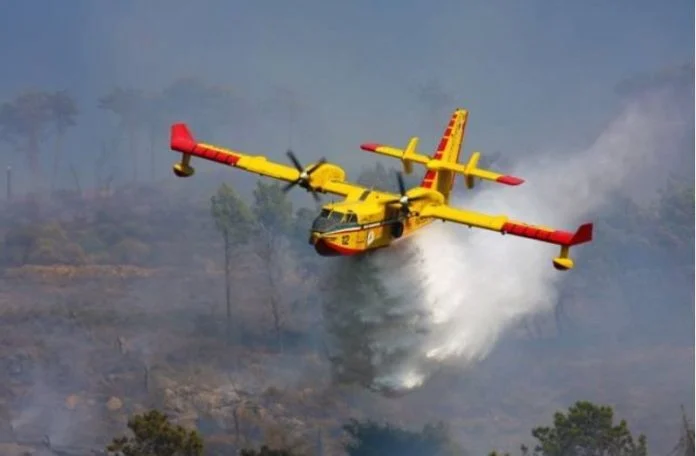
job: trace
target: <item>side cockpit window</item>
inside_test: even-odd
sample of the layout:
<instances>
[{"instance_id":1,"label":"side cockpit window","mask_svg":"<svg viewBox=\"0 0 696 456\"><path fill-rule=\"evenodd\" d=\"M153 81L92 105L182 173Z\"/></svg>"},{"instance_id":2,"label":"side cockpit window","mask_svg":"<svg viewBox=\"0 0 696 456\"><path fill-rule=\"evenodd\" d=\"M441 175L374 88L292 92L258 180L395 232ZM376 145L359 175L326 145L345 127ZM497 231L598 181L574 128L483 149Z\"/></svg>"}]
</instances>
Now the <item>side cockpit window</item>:
<instances>
[{"instance_id":1,"label":"side cockpit window","mask_svg":"<svg viewBox=\"0 0 696 456\"><path fill-rule=\"evenodd\" d=\"M347 223L349 223L353 224L357 223L357 218L356 214L349 214L347 218Z\"/></svg>"}]
</instances>

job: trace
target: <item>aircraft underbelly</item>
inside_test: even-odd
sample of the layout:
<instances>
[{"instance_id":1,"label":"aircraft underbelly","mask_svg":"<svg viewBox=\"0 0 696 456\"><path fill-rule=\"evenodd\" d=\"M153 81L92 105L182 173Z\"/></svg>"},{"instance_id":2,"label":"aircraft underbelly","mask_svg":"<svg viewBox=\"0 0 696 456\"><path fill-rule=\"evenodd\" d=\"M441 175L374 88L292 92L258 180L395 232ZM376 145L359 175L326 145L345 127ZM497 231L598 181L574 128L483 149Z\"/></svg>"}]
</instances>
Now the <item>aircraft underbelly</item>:
<instances>
[{"instance_id":1,"label":"aircraft underbelly","mask_svg":"<svg viewBox=\"0 0 696 456\"><path fill-rule=\"evenodd\" d=\"M333 235L325 237L315 244L315 248L318 253L323 256L349 256L375 249L387 247L394 241L398 239L393 237L393 224L384 224L361 229L343 232L338 232ZM411 235L426 225L433 221L430 219L422 219L414 217L407 221L404 225L403 234L399 237L402 239Z\"/></svg>"}]
</instances>

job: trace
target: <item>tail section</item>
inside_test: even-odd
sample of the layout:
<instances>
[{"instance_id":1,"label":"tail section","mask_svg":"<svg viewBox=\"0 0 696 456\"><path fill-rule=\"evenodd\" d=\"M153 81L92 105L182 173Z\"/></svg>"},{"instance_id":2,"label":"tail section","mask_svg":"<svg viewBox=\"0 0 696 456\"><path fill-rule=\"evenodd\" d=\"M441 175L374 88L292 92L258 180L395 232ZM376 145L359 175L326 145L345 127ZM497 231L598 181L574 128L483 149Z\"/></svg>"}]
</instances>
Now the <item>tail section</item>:
<instances>
[{"instance_id":1,"label":"tail section","mask_svg":"<svg viewBox=\"0 0 696 456\"><path fill-rule=\"evenodd\" d=\"M419 137L411 137L406 148L400 148L389 145L376 143L365 143L361 145L361 149L400 160L406 173L410 175L414 162L428 168L421 182L420 187L438 192L444 196L444 202L448 201L455 179L456 175L462 175L468 189L473 188L476 180L485 180L513 186L522 184L524 180L513 176L501 174L490 170L483 169L478 167L481 152L474 152L466 164L459 163L459 158L464 139L468 116L468 111L462 108L455 110L441 138L436 151L432 157L417 152Z\"/></svg>"},{"instance_id":2,"label":"tail section","mask_svg":"<svg viewBox=\"0 0 696 456\"><path fill-rule=\"evenodd\" d=\"M464 109L457 109L453 114L441 138L437 150L431 159L447 163L457 164L464 140L465 132L468 116L468 111ZM435 190L441 193L447 202L457 174L451 170L445 169L428 169L421 183L421 187Z\"/></svg>"}]
</instances>

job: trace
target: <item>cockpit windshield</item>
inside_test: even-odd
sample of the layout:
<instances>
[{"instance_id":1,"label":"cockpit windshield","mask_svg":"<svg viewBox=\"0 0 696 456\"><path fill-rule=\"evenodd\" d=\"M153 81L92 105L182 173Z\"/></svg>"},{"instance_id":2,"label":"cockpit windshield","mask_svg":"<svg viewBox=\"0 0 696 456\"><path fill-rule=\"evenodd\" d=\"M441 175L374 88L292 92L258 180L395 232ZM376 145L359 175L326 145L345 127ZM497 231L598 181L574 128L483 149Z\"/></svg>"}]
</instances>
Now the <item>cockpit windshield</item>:
<instances>
[{"instance_id":1,"label":"cockpit windshield","mask_svg":"<svg viewBox=\"0 0 696 456\"><path fill-rule=\"evenodd\" d=\"M352 213L344 213L327 209L323 209L312 225L312 230L322 232L330 231L339 225L354 224L358 222L356 214Z\"/></svg>"}]
</instances>

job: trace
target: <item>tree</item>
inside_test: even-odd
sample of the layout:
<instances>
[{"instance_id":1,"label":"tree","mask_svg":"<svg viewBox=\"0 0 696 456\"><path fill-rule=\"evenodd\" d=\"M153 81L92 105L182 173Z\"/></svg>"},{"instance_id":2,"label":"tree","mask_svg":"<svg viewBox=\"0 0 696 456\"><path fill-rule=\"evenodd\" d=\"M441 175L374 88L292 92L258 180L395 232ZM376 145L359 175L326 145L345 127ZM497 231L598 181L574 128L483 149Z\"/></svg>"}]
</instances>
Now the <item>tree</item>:
<instances>
[{"instance_id":1,"label":"tree","mask_svg":"<svg viewBox=\"0 0 696 456\"><path fill-rule=\"evenodd\" d=\"M17 225L19 226L9 228L5 234L2 246L2 262L14 266L20 266L29 262L29 259L37 243L39 235L38 234L39 230L33 226Z\"/></svg>"},{"instance_id":2,"label":"tree","mask_svg":"<svg viewBox=\"0 0 696 456\"><path fill-rule=\"evenodd\" d=\"M286 196L277 182L266 183L259 180L253 193L255 203L254 210L257 221L262 226L265 231L271 232L275 235L281 235L287 233L292 223L293 208L291 203Z\"/></svg>"},{"instance_id":3,"label":"tree","mask_svg":"<svg viewBox=\"0 0 696 456\"><path fill-rule=\"evenodd\" d=\"M74 100L66 90L62 90L51 94L49 100L49 107L51 115L51 120L55 130L55 151L51 185L54 189L59 164L62 157L62 144L65 131L70 127L75 126L75 118L78 114L78 109Z\"/></svg>"},{"instance_id":4,"label":"tree","mask_svg":"<svg viewBox=\"0 0 696 456\"><path fill-rule=\"evenodd\" d=\"M274 329L279 349L283 350L281 304L277 289L280 281L280 274L282 267L278 265L279 253L282 247L282 243L293 222L292 204L287 198L279 184L275 182L267 183L259 180L254 191L254 212L261 233L260 240L260 245L256 252L264 263L268 282L269 306L272 316Z\"/></svg>"},{"instance_id":5,"label":"tree","mask_svg":"<svg viewBox=\"0 0 696 456\"><path fill-rule=\"evenodd\" d=\"M26 154L29 167L37 184L40 173L39 164L40 143L47 132L49 124L53 118L51 108L51 95L45 92L37 91L31 91L20 95L12 101L3 103L0 107L0 138L15 147L17 151Z\"/></svg>"},{"instance_id":6,"label":"tree","mask_svg":"<svg viewBox=\"0 0 696 456\"><path fill-rule=\"evenodd\" d=\"M296 211L292 221L292 226L289 233L293 254L298 259L303 270L309 274L315 276L319 273L322 265L321 259L308 244L311 226L319 211L306 208L301 208Z\"/></svg>"},{"instance_id":7,"label":"tree","mask_svg":"<svg viewBox=\"0 0 696 456\"><path fill-rule=\"evenodd\" d=\"M137 415L129 420L127 426L134 436L115 438L107 447L107 451L122 456L202 456L204 447L203 441L199 433L194 430L188 431L182 427L171 423L166 415L156 410L152 410L142 415Z\"/></svg>"},{"instance_id":8,"label":"tree","mask_svg":"<svg viewBox=\"0 0 696 456\"><path fill-rule=\"evenodd\" d=\"M430 456L459 455L464 453L451 439L447 428L443 423L431 424L426 425L420 433L397 428L387 424L381 425L370 420L363 422L352 420L342 428L348 433L350 440L344 447L349 456L379 456L389 454L408 456L419 456L426 455Z\"/></svg>"},{"instance_id":9,"label":"tree","mask_svg":"<svg viewBox=\"0 0 696 456\"><path fill-rule=\"evenodd\" d=\"M284 449L271 449L264 444L259 450L249 449L242 449L240 452L240 456L303 456L298 453L295 453L290 450Z\"/></svg>"},{"instance_id":10,"label":"tree","mask_svg":"<svg viewBox=\"0 0 696 456\"><path fill-rule=\"evenodd\" d=\"M536 454L546 456L573 456L577 455L618 456L647 456L646 437L641 434L635 442L625 420L621 420L617 426L613 424L614 410L609 406L599 406L587 401L578 401L575 405L571 406L566 414L559 412L555 413L553 427L538 427L532 430L532 435L539 441L534 450Z\"/></svg>"},{"instance_id":11,"label":"tree","mask_svg":"<svg viewBox=\"0 0 696 456\"><path fill-rule=\"evenodd\" d=\"M47 223L43 224L19 224L10 228L4 236L2 261L11 265L38 264L48 265L61 264L84 264L86 259L85 254L81 247L70 239L64 229L58 223Z\"/></svg>"},{"instance_id":12,"label":"tree","mask_svg":"<svg viewBox=\"0 0 696 456\"><path fill-rule=\"evenodd\" d=\"M680 438L678 444L673 449L670 455L683 456L690 456L694 455L695 448L694 441L694 429L687 417L683 405L682 408L682 426Z\"/></svg>"},{"instance_id":13,"label":"tree","mask_svg":"<svg viewBox=\"0 0 696 456\"><path fill-rule=\"evenodd\" d=\"M318 214L318 211L306 208L299 208L295 213L291 229L291 233L295 241L301 241L302 245L306 245L309 235L310 226Z\"/></svg>"},{"instance_id":14,"label":"tree","mask_svg":"<svg viewBox=\"0 0 696 456\"><path fill-rule=\"evenodd\" d=\"M253 216L250 210L238 196L232 187L222 184L215 195L211 199L211 213L218 231L222 234L224 245L225 269L225 288L226 310L226 340L229 345L231 341L231 285L230 281L231 265L231 257L233 248L247 242L252 229Z\"/></svg>"},{"instance_id":15,"label":"tree","mask_svg":"<svg viewBox=\"0 0 696 456\"><path fill-rule=\"evenodd\" d=\"M155 155L157 138L161 136L163 131L167 130L166 110L164 107L164 100L161 94L148 94L143 99L143 111L144 123L149 141L150 169L150 177L154 182L156 165Z\"/></svg>"},{"instance_id":16,"label":"tree","mask_svg":"<svg viewBox=\"0 0 696 456\"><path fill-rule=\"evenodd\" d=\"M120 87L116 87L110 93L99 99L98 104L99 108L110 111L119 117L119 128L127 133L133 176L133 180L136 181L138 173L137 158L137 154L135 145L136 133L141 128L145 110L144 105L144 95L140 90L132 89L124 89Z\"/></svg>"}]
</instances>

